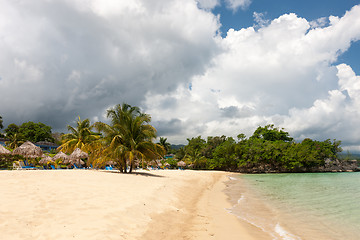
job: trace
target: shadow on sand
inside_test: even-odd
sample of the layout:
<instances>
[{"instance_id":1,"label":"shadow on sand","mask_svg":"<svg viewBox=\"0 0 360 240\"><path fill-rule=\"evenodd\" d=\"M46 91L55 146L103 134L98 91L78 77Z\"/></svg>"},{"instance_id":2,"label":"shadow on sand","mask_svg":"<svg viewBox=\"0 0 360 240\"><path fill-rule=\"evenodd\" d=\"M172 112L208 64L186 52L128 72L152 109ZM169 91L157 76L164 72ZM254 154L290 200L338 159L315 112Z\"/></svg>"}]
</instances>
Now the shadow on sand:
<instances>
[{"instance_id":1,"label":"shadow on sand","mask_svg":"<svg viewBox=\"0 0 360 240\"><path fill-rule=\"evenodd\" d=\"M130 173L122 173L119 171L113 171L109 170L111 171L101 171L104 172L108 173L121 174L136 175L148 177L157 177L162 178L166 176L162 176L158 175L148 172L135 172L137 171Z\"/></svg>"}]
</instances>

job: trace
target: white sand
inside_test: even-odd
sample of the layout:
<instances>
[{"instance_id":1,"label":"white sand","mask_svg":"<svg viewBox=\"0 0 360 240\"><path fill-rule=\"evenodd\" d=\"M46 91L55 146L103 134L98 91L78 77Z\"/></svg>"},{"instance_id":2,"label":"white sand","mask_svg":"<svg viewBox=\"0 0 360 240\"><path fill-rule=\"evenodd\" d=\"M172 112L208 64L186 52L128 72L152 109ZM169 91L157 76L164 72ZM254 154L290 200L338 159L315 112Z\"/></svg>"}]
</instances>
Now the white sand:
<instances>
[{"instance_id":1,"label":"white sand","mask_svg":"<svg viewBox=\"0 0 360 240\"><path fill-rule=\"evenodd\" d=\"M92 170L22 170L17 171L0 171L0 239L84 239L88 240L97 239L226 239L253 239L266 238L260 231L243 223L234 216L228 213L225 208L231 206L226 200L226 196L222 191L227 174L223 172L166 170L150 171L142 171L131 174L124 174Z\"/></svg>"}]
</instances>

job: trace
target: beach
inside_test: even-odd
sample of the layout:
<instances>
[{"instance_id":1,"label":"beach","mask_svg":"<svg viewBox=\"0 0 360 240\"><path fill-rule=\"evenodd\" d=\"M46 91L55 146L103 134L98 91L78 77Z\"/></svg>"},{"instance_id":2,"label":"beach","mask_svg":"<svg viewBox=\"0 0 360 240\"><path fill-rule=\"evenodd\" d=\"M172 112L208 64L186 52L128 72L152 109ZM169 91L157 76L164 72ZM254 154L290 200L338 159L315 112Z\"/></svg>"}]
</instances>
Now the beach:
<instances>
[{"instance_id":1,"label":"beach","mask_svg":"<svg viewBox=\"0 0 360 240\"><path fill-rule=\"evenodd\" d=\"M271 239L267 234L229 213L231 205L224 192L230 174L225 172L207 171L171 170L137 171L131 174L122 174L117 172L92 170L25 170L21 171L0 171L0 225L1 239L246 239Z\"/></svg>"}]
</instances>

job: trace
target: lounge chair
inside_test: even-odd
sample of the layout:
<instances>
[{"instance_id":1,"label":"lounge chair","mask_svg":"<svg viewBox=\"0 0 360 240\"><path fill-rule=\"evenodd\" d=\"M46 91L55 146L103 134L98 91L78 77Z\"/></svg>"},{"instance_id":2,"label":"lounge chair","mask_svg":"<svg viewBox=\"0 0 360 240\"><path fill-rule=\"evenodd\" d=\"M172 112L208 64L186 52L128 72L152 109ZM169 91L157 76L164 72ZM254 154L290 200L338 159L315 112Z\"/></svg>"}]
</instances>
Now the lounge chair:
<instances>
[{"instance_id":1,"label":"lounge chair","mask_svg":"<svg viewBox=\"0 0 360 240\"><path fill-rule=\"evenodd\" d=\"M21 168L17 162L13 162L13 170L17 170L21 169Z\"/></svg>"},{"instance_id":2,"label":"lounge chair","mask_svg":"<svg viewBox=\"0 0 360 240\"><path fill-rule=\"evenodd\" d=\"M20 165L21 169L30 170L37 169L37 168L30 166L25 165L23 161L19 161L19 167Z\"/></svg>"},{"instance_id":3,"label":"lounge chair","mask_svg":"<svg viewBox=\"0 0 360 240\"><path fill-rule=\"evenodd\" d=\"M75 164L73 164L74 168L77 169L84 169L86 168L79 167Z\"/></svg>"},{"instance_id":4,"label":"lounge chair","mask_svg":"<svg viewBox=\"0 0 360 240\"><path fill-rule=\"evenodd\" d=\"M56 169L54 165L50 165L53 170L57 170Z\"/></svg>"}]
</instances>

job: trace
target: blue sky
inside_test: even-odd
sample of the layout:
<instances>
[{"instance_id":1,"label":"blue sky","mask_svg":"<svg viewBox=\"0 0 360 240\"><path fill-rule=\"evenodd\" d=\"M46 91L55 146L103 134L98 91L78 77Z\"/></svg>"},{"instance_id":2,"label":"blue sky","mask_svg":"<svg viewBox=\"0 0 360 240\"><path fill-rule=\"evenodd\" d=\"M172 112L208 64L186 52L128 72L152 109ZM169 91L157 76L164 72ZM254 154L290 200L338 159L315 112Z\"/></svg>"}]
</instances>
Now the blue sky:
<instances>
[{"instance_id":1,"label":"blue sky","mask_svg":"<svg viewBox=\"0 0 360 240\"><path fill-rule=\"evenodd\" d=\"M224 3L212 10L215 14L220 14L223 32L230 28L238 29L251 26L254 24L253 12L264 13L268 19L273 19L287 13L295 13L300 17L306 18L309 22L310 21L323 17L327 17L331 15L338 16L344 15L346 11L351 9L354 5L359 4L359 1L353 0L304 0L300 1L292 0L253 0L248 8L244 9L240 8L234 12L232 9L227 8Z\"/></svg>"},{"instance_id":2,"label":"blue sky","mask_svg":"<svg viewBox=\"0 0 360 240\"><path fill-rule=\"evenodd\" d=\"M1 98L0 111L5 127L11 123L20 124L27 121L42 122L52 127L54 131L66 132L66 125L74 125L78 117L92 121L108 121L105 114L107 109L123 102L138 106L152 116L152 122L158 131L159 137L166 137L170 143L185 144L187 138L197 136L236 136L240 133L250 136L257 127L269 124L284 128L298 141L308 137L317 140L334 139L342 140L344 148L360 152L360 69L358 57L360 53L360 5L358 1L228 0L52 0L24 1L0 0L0 94Z\"/></svg>"}]
</instances>

